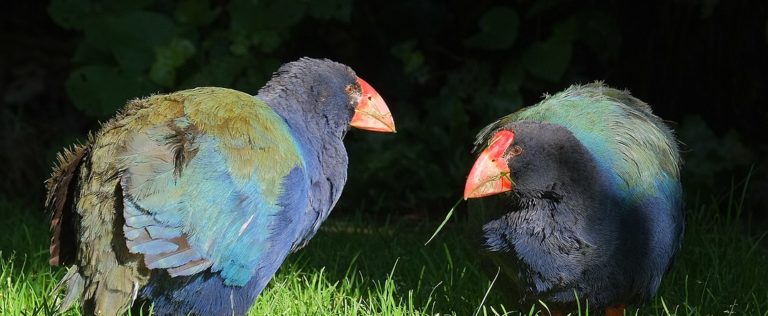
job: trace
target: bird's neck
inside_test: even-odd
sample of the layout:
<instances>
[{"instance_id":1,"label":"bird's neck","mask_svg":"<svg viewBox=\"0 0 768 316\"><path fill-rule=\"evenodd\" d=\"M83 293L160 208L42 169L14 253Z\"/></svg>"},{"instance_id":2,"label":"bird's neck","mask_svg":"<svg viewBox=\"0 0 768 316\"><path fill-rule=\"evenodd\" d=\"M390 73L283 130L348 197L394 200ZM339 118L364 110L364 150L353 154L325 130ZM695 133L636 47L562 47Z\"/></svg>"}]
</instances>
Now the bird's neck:
<instances>
[{"instance_id":1,"label":"bird's neck","mask_svg":"<svg viewBox=\"0 0 768 316\"><path fill-rule=\"evenodd\" d=\"M343 142L346 131L335 128L319 113L306 113L296 107L298 101L286 95L266 93L262 91L258 97L269 105L276 113L282 117L290 128L292 134L301 148L312 187L311 194L314 196L311 207L319 213L318 224L327 217L340 195L347 178L348 157Z\"/></svg>"},{"instance_id":2,"label":"bird's neck","mask_svg":"<svg viewBox=\"0 0 768 316\"><path fill-rule=\"evenodd\" d=\"M528 188L519 188L510 196L497 199L503 204L495 206L503 214L491 214L494 219L484 230L486 244L492 249L509 249L521 241L536 240L550 236L562 236L566 240L579 241L576 246L593 242L592 237L583 233L592 230L606 231L613 228L600 226L612 222L611 218L621 211L613 194L605 194L609 188L602 176L586 176L589 172L582 174L577 170L575 176L561 178L561 182L538 186L534 189ZM600 218L606 219L605 221L595 220Z\"/></svg>"},{"instance_id":3,"label":"bird's neck","mask_svg":"<svg viewBox=\"0 0 768 316\"><path fill-rule=\"evenodd\" d=\"M346 151L343 143L343 139L346 133L346 129L334 126L326 119L322 113L303 111L295 105L301 100L295 100L289 96L280 94L268 94L264 95L260 93L258 97L269 105L278 115L284 119L294 136L298 141L304 152L307 163L311 164L317 162L322 170L318 170L327 176L332 174L334 170L343 167L346 171ZM337 162L343 162L343 166L339 166Z\"/></svg>"}]
</instances>

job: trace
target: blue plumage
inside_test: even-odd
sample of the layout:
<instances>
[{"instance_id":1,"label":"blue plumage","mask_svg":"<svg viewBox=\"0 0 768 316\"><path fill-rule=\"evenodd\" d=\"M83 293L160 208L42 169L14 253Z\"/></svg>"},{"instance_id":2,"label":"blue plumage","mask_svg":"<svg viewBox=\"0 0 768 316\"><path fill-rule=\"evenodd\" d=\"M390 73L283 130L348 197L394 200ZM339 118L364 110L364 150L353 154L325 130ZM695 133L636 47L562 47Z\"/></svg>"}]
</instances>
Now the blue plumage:
<instances>
[{"instance_id":1,"label":"blue plumage","mask_svg":"<svg viewBox=\"0 0 768 316\"><path fill-rule=\"evenodd\" d=\"M605 87L601 83L583 86L575 86L495 122L481 132L476 143L483 150L469 176L464 197L482 197L509 191L513 192L480 202L471 213L477 224L474 238L479 237L485 247L483 251L491 273L501 270L505 287L513 300L526 303L545 301L553 311L572 310L576 304L574 293L593 308L604 308L609 315L622 314L625 305L647 302L656 292L680 245L684 228L679 175L679 156L676 141L671 131L651 110L649 106L625 92Z\"/></svg>"},{"instance_id":2,"label":"blue plumage","mask_svg":"<svg viewBox=\"0 0 768 316\"><path fill-rule=\"evenodd\" d=\"M289 254L305 245L316 232L339 198L346 179L347 157L342 140L350 126L377 131L394 131L394 123L381 97L348 67L331 61L306 58L283 66L257 96L222 88L197 88L133 101L74 154L62 158L62 166L50 181L49 202L53 202L52 264L58 263L61 243L68 249L77 249L77 254L63 254L75 268L61 281L69 285L67 298L60 307L66 308L73 298L83 295L83 314L118 315L142 302L153 304L156 315L241 315L245 313ZM62 218L80 223L73 228L77 238L60 238ZM78 174L75 187L68 181Z\"/></svg>"},{"instance_id":3,"label":"blue plumage","mask_svg":"<svg viewBox=\"0 0 768 316\"><path fill-rule=\"evenodd\" d=\"M272 216L271 222L264 226L255 226L266 232L275 232L263 243L269 245L261 253L259 264L254 273L249 274L245 283L233 286L226 281L228 276L223 273L206 272L188 276L173 278L161 273L154 274L147 286L138 295L154 303L154 312L159 315L175 314L175 311L183 310L198 315L234 314L239 315L245 314L253 301L268 283L275 272L288 254L293 242L299 234L307 230L307 225L296 225L296 216L306 208L306 198L308 193L305 186L306 176L299 168L295 168L284 179L283 186L299 190L286 192L279 198L279 204L285 211ZM240 249L244 252L255 250L245 245Z\"/></svg>"},{"instance_id":4,"label":"blue plumage","mask_svg":"<svg viewBox=\"0 0 768 316\"><path fill-rule=\"evenodd\" d=\"M213 272L221 272L227 285L242 286L247 282L255 270L261 268L260 263L274 261L264 257L271 246L266 240L274 237L290 239L297 238L288 231L275 231L269 228L279 212L284 216L300 216L305 204L279 206L265 197L264 185L282 186L282 183L267 184L260 181L258 172L254 172L250 178L244 181L231 174L227 158L222 151L218 140L208 136L199 136L197 140L195 157L189 161L180 175L175 175L172 168L161 166L168 163L161 159L150 159L142 164L143 157L162 150L165 144L161 142L147 144L153 137L136 139L139 144L129 143L129 151L134 160L127 162L128 166L121 182L125 193L126 217L125 230L129 251L146 255L157 255L165 260L163 266L173 266L168 270L173 275L190 275L210 266ZM298 195L298 201L307 200L308 184L306 180L292 188L291 192ZM169 261L168 255L191 248L192 252ZM154 265L154 257L144 257L148 266ZM149 176L142 173L148 167L156 172ZM142 234L136 239L130 238L137 229ZM205 215L196 215L203 209ZM172 240L184 234L181 240ZM152 235L152 231L165 233ZM143 215L129 216L137 213Z\"/></svg>"}]
</instances>

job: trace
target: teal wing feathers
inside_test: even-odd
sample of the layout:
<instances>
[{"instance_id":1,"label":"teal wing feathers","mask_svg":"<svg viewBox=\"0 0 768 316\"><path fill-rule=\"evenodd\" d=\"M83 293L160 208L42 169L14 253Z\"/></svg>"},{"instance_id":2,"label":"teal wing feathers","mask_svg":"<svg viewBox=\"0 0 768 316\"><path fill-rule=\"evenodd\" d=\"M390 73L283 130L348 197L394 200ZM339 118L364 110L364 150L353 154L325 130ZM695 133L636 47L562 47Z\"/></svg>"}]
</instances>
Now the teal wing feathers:
<instances>
[{"instance_id":1,"label":"teal wing feathers","mask_svg":"<svg viewBox=\"0 0 768 316\"><path fill-rule=\"evenodd\" d=\"M225 118L208 118L203 107L186 105L187 115L169 124L155 126L134 134L128 138L123 159L125 168L121 175L120 184L124 198L124 219L123 231L129 252L143 254L145 265L151 269L164 269L172 276L192 275L209 268L219 273L228 285L244 285L258 269L275 270L290 251L292 244L306 228L286 223L299 222L307 207L309 186L300 151L282 120L267 110L252 114L259 117L241 119L244 113L233 113L240 121L234 122ZM217 111L227 110L218 106Z\"/></svg>"},{"instance_id":2,"label":"teal wing feathers","mask_svg":"<svg viewBox=\"0 0 768 316\"><path fill-rule=\"evenodd\" d=\"M550 122L566 127L589 149L603 169L612 175L615 183L627 197L641 199L660 192L674 194L676 184L679 180L679 167L680 159L675 138L671 130L653 113L648 105L626 92L606 87L601 82L581 86L575 85L564 91L548 97L538 104L521 110L503 118L482 131L478 138L478 145L486 140L490 133L510 121L530 120Z\"/></svg>"}]
</instances>

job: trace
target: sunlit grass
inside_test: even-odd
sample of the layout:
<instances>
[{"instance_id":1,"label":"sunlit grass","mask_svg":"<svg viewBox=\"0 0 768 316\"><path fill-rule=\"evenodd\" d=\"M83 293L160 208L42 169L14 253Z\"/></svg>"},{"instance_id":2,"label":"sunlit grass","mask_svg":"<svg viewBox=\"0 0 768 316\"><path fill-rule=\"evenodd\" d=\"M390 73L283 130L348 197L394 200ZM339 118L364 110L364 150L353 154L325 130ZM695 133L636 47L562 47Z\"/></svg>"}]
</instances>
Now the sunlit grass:
<instances>
[{"instance_id":1,"label":"sunlit grass","mask_svg":"<svg viewBox=\"0 0 768 316\"><path fill-rule=\"evenodd\" d=\"M250 315L540 315L547 315L543 305L524 308L519 313L492 288L488 291L492 278L479 271L477 257L462 240L455 223L448 225L428 246L423 245L439 222L422 223L392 220L385 224L370 223L361 215L356 218L331 218L311 243L303 250L291 256L251 310ZM764 241L766 234L754 234L736 216L744 217L738 204L740 192L735 192L736 199L694 204L688 212L688 228L683 250L670 273L664 279L660 293L649 306L627 310L628 315L768 315L768 254ZM0 201L0 236L0 315L48 315L53 312L52 301L47 295L64 273L64 268L52 268L47 265L47 226L37 210L30 210L19 205ZM586 311L589 302L580 302L582 309L579 315L598 315L594 310ZM712 205L724 205L734 210L719 210ZM74 307L65 315L80 315ZM499 276L495 284L505 280Z\"/></svg>"}]
</instances>

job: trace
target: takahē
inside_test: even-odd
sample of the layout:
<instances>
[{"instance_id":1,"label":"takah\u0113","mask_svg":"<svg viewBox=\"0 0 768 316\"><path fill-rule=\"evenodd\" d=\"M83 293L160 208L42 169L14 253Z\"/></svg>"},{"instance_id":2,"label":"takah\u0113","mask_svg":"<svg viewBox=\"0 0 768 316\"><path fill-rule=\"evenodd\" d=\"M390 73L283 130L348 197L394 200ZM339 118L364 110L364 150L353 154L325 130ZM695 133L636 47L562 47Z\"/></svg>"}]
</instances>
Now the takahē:
<instances>
[{"instance_id":1,"label":"takah\u0113","mask_svg":"<svg viewBox=\"0 0 768 316\"><path fill-rule=\"evenodd\" d=\"M684 228L679 171L680 160L676 141L672 131L653 113L648 105L630 94L597 83L572 87L501 119L482 130L476 140L476 150L482 150L469 174L465 188L464 199L497 195L478 201L481 216L477 238L482 244L485 269L500 273L499 282L518 303L545 302L555 316L574 308L577 297L591 308L604 309L607 315L622 315L625 305L644 303L654 296L680 245Z\"/></svg>"},{"instance_id":2,"label":"takah\u0113","mask_svg":"<svg viewBox=\"0 0 768 316\"><path fill-rule=\"evenodd\" d=\"M63 152L48 184L48 205L52 213L51 264L72 266L62 282L69 290L60 307L65 308L76 298L81 297L83 314L118 315L141 303L152 303L156 315L244 315L271 278L288 254L300 248L312 238L339 198L346 180L348 159L342 140L350 126L373 131L394 132L395 126L388 108L377 92L345 65L327 60L303 58L282 66L256 96L224 88L198 88L133 100L84 144Z\"/></svg>"}]
</instances>

